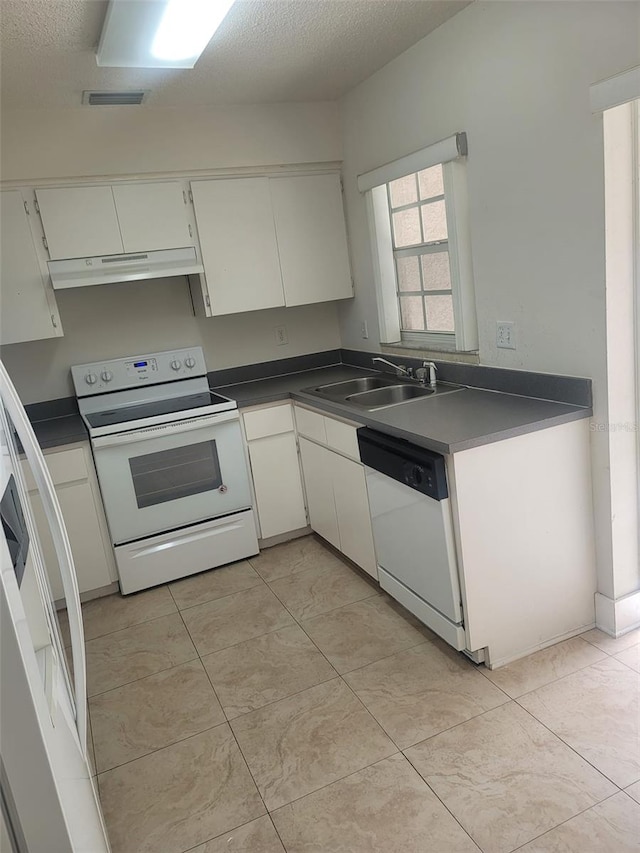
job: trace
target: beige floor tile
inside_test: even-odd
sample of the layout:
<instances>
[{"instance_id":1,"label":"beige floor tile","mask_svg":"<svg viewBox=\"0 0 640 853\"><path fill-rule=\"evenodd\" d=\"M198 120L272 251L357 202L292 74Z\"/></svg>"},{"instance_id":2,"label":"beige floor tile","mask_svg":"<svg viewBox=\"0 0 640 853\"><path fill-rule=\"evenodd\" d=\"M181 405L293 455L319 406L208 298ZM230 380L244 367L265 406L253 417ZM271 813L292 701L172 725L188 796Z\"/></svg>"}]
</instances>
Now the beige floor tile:
<instances>
[{"instance_id":1,"label":"beige floor tile","mask_svg":"<svg viewBox=\"0 0 640 853\"><path fill-rule=\"evenodd\" d=\"M606 653L578 637L575 637L559 643L495 670L483 669L485 676L509 695L514 698L583 668L606 657Z\"/></svg>"},{"instance_id":2,"label":"beige floor tile","mask_svg":"<svg viewBox=\"0 0 640 853\"><path fill-rule=\"evenodd\" d=\"M640 804L640 781L627 787L625 790L627 794Z\"/></svg>"},{"instance_id":3,"label":"beige floor tile","mask_svg":"<svg viewBox=\"0 0 640 853\"><path fill-rule=\"evenodd\" d=\"M631 800L622 792L582 813L530 843L519 849L518 853L638 853L640 849L640 806Z\"/></svg>"},{"instance_id":4,"label":"beige floor tile","mask_svg":"<svg viewBox=\"0 0 640 853\"><path fill-rule=\"evenodd\" d=\"M265 813L264 807L227 723L99 775L101 800L113 853L181 853Z\"/></svg>"},{"instance_id":5,"label":"beige floor tile","mask_svg":"<svg viewBox=\"0 0 640 853\"><path fill-rule=\"evenodd\" d=\"M640 644L640 629L632 631L618 638L614 638L597 629L593 629L579 636L583 639L591 643L607 653L613 655L634 645Z\"/></svg>"},{"instance_id":6,"label":"beige floor tile","mask_svg":"<svg viewBox=\"0 0 640 853\"><path fill-rule=\"evenodd\" d=\"M406 760L401 755L395 755L330 785L274 812L272 817L288 853L408 853L472 853L478 848Z\"/></svg>"},{"instance_id":7,"label":"beige floor tile","mask_svg":"<svg viewBox=\"0 0 640 853\"><path fill-rule=\"evenodd\" d=\"M302 627L338 671L342 673L361 667L397 652L419 644L425 639L425 633L413 625L382 596L376 596L348 605L304 622Z\"/></svg>"},{"instance_id":8,"label":"beige floor tile","mask_svg":"<svg viewBox=\"0 0 640 853\"><path fill-rule=\"evenodd\" d=\"M196 658L197 653L179 614L175 613L91 640L86 643L87 681L89 697Z\"/></svg>"},{"instance_id":9,"label":"beige floor tile","mask_svg":"<svg viewBox=\"0 0 640 853\"><path fill-rule=\"evenodd\" d=\"M169 589L177 605L180 610L251 588L263 584L262 580L247 561L242 561L201 573L170 584Z\"/></svg>"},{"instance_id":10,"label":"beige floor tile","mask_svg":"<svg viewBox=\"0 0 640 853\"><path fill-rule=\"evenodd\" d=\"M354 569L342 564L337 564L298 572L287 577L271 582L270 587L295 618L299 620L308 619L335 609L344 605L368 598L379 594L379 589L358 575Z\"/></svg>"},{"instance_id":11,"label":"beige floor tile","mask_svg":"<svg viewBox=\"0 0 640 853\"><path fill-rule=\"evenodd\" d=\"M633 669L637 672L640 672L640 645L635 645L616 654L615 658Z\"/></svg>"},{"instance_id":12,"label":"beige floor tile","mask_svg":"<svg viewBox=\"0 0 640 853\"><path fill-rule=\"evenodd\" d=\"M249 561L259 574L268 582L305 570L327 568L338 565L343 566L343 561L334 553L313 536L307 536L263 550L259 555L249 558Z\"/></svg>"},{"instance_id":13,"label":"beige floor tile","mask_svg":"<svg viewBox=\"0 0 640 853\"><path fill-rule=\"evenodd\" d=\"M336 672L303 631L298 626L294 625L244 642L204 657L203 663L211 679L228 719L238 716L335 677Z\"/></svg>"},{"instance_id":14,"label":"beige floor tile","mask_svg":"<svg viewBox=\"0 0 640 853\"><path fill-rule=\"evenodd\" d=\"M82 605L85 639L88 640L163 616L176 612L177 608L167 587L161 586L123 597L118 593L93 600Z\"/></svg>"},{"instance_id":15,"label":"beige floor tile","mask_svg":"<svg viewBox=\"0 0 640 853\"><path fill-rule=\"evenodd\" d=\"M263 816L250 823L227 832L203 845L194 849L188 853L286 853L280 841L269 816Z\"/></svg>"},{"instance_id":16,"label":"beige floor tile","mask_svg":"<svg viewBox=\"0 0 640 853\"><path fill-rule=\"evenodd\" d=\"M509 701L506 695L487 681L468 660L442 643L428 642L379 661L345 675L345 679L375 718L400 748L404 748Z\"/></svg>"},{"instance_id":17,"label":"beige floor tile","mask_svg":"<svg viewBox=\"0 0 640 853\"><path fill-rule=\"evenodd\" d=\"M408 749L405 754L439 797L485 853L506 853L525 843L614 793L616 788L592 767L512 701Z\"/></svg>"},{"instance_id":18,"label":"beige floor tile","mask_svg":"<svg viewBox=\"0 0 640 853\"><path fill-rule=\"evenodd\" d=\"M272 810L394 753L396 748L342 680L337 678L233 720L231 725L268 809Z\"/></svg>"},{"instance_id":19,"label":"beige floor tile","mask_svg":"<svg viewBox=\"0 0 640 853\"><path fill-rule=\"evenodd\" d=\"M608 658L585 669L536 690L519 698L519 703L616 784L624 787L640 779L640 676L615 659Z\"/></svg>"},{"instance_id":20,"label":"beige floor tile","mask_svg":"<svg viewBox=\"0 0 640 853\"><path fill-rule=\"evenodd\" d=\"M263 585L190 608L182 612L185 623L200 655L205 655L284 627L294 624L294 620L272 592Z\"/></svg>"},{"instance_id":21,"label":"beige floor tile","mask_svg":"<svg viewBox=\"0 0 640 853\"><path fill-rule=\"evenodd\" d=\"M125 685L92 698L90 704L98 771L102 772L213 727L226 720L200 660L194 660Z\"/></svg>"}]
</instances>

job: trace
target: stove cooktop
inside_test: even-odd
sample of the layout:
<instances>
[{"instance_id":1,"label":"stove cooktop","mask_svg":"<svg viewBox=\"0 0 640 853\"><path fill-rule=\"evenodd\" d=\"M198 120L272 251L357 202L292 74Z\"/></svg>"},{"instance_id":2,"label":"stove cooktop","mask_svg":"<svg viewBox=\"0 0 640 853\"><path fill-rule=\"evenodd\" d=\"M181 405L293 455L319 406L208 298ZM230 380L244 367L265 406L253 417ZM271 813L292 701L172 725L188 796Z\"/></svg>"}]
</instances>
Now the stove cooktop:
<instances>
[{"instance_id":1,"label":"stove cooktop","mask_svg":"<svg viewBox=\"0 0 640 853\"><path fill-rule=\"evenodd\" d=\"M92 413L86 413L84 416L90 427L95 428L106 427L155 417L160 415L175 414L228 403L228 399L212 392L204 392L167 399L154 400L129 406L125 406Z\"/></svg>"}]
</instances>

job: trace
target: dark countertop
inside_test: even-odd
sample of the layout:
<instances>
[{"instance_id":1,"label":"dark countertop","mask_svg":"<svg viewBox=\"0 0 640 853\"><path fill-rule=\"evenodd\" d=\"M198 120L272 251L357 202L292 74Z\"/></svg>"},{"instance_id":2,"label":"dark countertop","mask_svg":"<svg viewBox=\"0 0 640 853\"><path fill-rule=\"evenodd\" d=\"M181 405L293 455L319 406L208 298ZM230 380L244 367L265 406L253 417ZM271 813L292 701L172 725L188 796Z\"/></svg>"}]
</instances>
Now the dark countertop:
<instances>
[{"instance_id":1,"label":"dark countertop","mask_svg":"<svg viewBox=\"0 0 640 853\"><path fill-rule=\"evenodd\" d=\"M261 380L214 388L213 390L237 400L239 408L291 398L327 412L352 420L441 453L453 453L591 416L592 409L562 403L474 388L466 388L454 392L416 400L373 412L364 411L356 406L337 403L304 393L302 389L361 376L372 375L376 372L341 365Z\"/></svg>"},{"instance_id":2,"label":"dark countertop","mask_svg":"<svg viewBox=\"0 0 640 853\"><path fill-rule=\"evenodd\" d=\"M88 433L80 414L75 414L31 422L37 439L40 445L44 449L61 446L82 441L88 441Z\"/></svg>"},{"instance_id":3,"label":"dark countertop","mask_svg":"<svg viewBox=\"0 0 640 853\"><path fill-rule=\"evenodd\" d=\"M295 400L410 441L440 453L452 453L591 416L592 409L572 405L476 388L465 388L454 392L416 400L373 412L368 412L356 406L334 402L307 394L303 389L362 376L375 375L375 371L340 365L326 367L233 385L219 386L211 389L236 400L240 408L289 399ZM45 449L88 440L88 434L81 416L77 413L33 420L32 424L41 447Z\"/></svg>"}]
</instances>

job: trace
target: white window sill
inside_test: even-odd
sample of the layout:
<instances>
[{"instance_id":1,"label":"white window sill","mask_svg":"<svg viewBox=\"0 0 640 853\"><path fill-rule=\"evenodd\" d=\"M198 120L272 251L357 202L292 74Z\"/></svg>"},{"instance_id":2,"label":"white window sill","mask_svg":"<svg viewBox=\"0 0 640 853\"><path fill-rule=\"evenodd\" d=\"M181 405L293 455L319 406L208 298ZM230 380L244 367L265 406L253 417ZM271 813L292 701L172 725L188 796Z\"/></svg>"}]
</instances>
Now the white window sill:
<instances>
[{"instance_id":1,"label":"white window sill","mask_svg":"<svg viewBox=\"0 0 640 853\"><path fill-rule=\"evenodd\" d=\"M465 352L434 346L426 348L423 343L417 342L401 341L388 344L382 342L380 346L382 354L388 354L442 361L460 362L468 364L479 364L479 353L476 351L465 351Z\"/></svg>"}]
</instances>

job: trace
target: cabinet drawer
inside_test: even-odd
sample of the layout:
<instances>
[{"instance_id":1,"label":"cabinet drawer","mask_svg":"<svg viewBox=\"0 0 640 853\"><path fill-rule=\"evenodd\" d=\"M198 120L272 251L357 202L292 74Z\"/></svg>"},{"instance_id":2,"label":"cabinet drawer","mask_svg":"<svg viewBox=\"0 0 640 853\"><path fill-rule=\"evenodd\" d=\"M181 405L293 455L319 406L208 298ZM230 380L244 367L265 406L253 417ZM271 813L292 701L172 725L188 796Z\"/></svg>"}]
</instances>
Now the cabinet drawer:
<instances>
[{"instance_id":1,"label":"cabinet drawer","mask_svg":"<svg viewBox=\"0 0 640 853\"><path fill-rule=\"evenodd\" d=\"M279 434L294 431L293 417L290 404L244 412L243 418L246 436L248 441Z\"/></svg>"},{"instance_id":2,"label":"cabinet drawer","mask_svg":"<svg viewBox=\"0 0 640 853\"><path fill-rule=\"evenodd\" d=\"M324 416L315 412L296 406L296 421L298 433L326 445L327 439Z\"/></svg>"},{"instance_id":3,"label":"cabinet drawer","mask_svg":"<svg viewBox=\"0 0 640 853\"><path fill-rule=\"evenodd\" d=\"M325 425L327 442L328 446L337 451L358 461L359 461L359 452L356 431L357 427L329 417L325 417Z\"/></svg>"},{"instance_id":4,"label":"cabinet drawer","mask_svg":"<svg viewBox=\"0 0 640 853\"><path fill-rule=\"evenodd\" d=\"M88 473L82 448L75 448L70 450L47 454L45 459L55 487L65 483L87 479ZM24 462L22 466L27 485L29 491L37 490L37 486L28 463Z\"/></svg>"}]
</instances>

